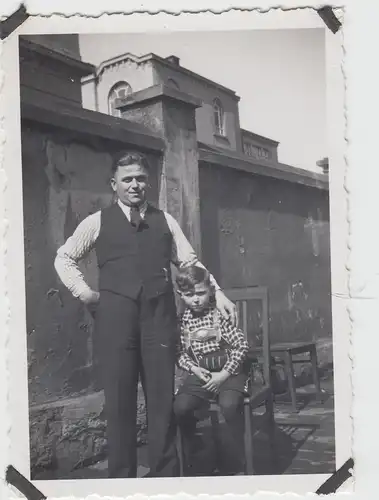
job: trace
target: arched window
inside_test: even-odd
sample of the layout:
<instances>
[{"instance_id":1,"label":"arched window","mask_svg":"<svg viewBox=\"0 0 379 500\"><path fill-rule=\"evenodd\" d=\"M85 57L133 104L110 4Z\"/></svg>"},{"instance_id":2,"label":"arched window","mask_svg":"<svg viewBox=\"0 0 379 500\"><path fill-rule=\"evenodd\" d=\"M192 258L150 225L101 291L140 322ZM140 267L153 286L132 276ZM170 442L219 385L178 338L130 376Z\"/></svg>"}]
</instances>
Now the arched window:
<instances>
[{"instance_id":1,"label":"arched window","mask_svg":"<svg viewBox=\"0 0 379 500\"><path fill-rule=\"evenodd\" d=\"M179 84L172 78L168 78L167 83L169 86L178 90L180 90Z\"/></svg>"},{"instance_id":2,"label":"arched window","mask_svg":"<svg viewBox=\"0 0 379 500\"><path fill-rule=\"evenodd\" d=\"M128 83L124 81L120 81L115 84L111 89L108 95L108 110L109 114L118 117L122 116L120 112L115 106L116 99L120 98L124 98L132 92L132 88Z\"/></svg>"},{"instance_id":3,"label":"arched window","mask_svg":"<svg viewBox=\"0 0 379 500\"><path fill-rule=\"evenodd\" d=\"M221 102L220 99L216 98L213 102L213 111L214 119L215 133L222 136L225 136L225 123L224 110Z\"/></svg>"}]
</instances>

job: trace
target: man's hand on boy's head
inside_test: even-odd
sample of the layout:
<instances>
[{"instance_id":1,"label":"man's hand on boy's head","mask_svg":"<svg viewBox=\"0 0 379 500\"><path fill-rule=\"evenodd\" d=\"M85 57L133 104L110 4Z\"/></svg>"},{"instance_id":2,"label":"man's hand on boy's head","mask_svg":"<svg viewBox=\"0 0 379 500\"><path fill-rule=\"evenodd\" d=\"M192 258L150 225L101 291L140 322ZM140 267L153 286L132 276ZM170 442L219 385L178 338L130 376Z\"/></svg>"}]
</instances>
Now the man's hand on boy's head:
<instances>
[{"instance_id":1,"label":"man's hand on boy's head","mask_svg":"<svg viewBox=\"0 0 379 500\"><path fill-rule=\"evenodd\" d=\"M217 289L215 293L216 305L219 311L220 311L224 318L228 319L232 322L233 326L237 326L237 309L234 303L229 299L226 296L221 289Z\"/></svg>"}]
</instances>

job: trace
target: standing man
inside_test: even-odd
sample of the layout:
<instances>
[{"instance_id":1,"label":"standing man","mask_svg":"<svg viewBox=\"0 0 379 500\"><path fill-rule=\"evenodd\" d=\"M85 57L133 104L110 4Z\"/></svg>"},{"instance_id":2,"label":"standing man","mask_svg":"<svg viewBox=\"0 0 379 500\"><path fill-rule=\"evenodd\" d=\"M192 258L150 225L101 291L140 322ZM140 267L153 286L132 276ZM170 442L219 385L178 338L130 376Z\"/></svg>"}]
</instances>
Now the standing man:
<instances>
[{"instance_id":1,"label":"standing man","mask_svg":"<svg viewBox=\"0 0 379 500\"><path fill-rule=\"evenodd\" d=\"M105 398L105 410L107 421L109 477L137 477L136 437L137 392L139 375L143 385L147 407L150 477L175 477L178 472L173 415L173 401L176 346L178 335L176 308L170 270L171 262L178 266L193 264L202 266L176 221L168 214L155 208L146 201L149 170L147 160L141 153L127 152L115 163L112 173L111 185L118 202L89 216L80 223L74 233L58 251L55 263L55 268L63 283L74 295L87 305L96 304L94 343L98 353ZM86 283L77 263L94 247L96 251L99 270L99 292L92 290ZM235 307L226 297L212 278L215 285L217 306L222 313L235 321Z\"/></svg>"}]
</instances>

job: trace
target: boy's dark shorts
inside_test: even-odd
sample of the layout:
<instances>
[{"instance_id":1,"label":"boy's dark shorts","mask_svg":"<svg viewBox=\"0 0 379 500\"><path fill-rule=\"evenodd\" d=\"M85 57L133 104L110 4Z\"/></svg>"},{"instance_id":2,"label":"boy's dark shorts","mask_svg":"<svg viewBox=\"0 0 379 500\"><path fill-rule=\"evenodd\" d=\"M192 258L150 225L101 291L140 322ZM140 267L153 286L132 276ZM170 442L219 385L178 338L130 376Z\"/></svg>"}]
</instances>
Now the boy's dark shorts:
<instances>
[{"instance_id":1,"label":"boy's dark shorts","mask_svg":"<svg viewBox=\"0 0 379 500\"><path fill-rule=\"evenodd\" d=\"M215 394L210 391L204 389L205 382L198 378L195 374L192 373L187 375L182 384L179 388L176 395L182 394L186 394L196 396L207 400L211 400L215 398ZM230 390L240 392L245 395L246 391L246 387L245 387L247 378L246 374L242 373L236 375L232 375L222 384L220 388L220 392L226 391Z\"/></svg>"}]
</instances>

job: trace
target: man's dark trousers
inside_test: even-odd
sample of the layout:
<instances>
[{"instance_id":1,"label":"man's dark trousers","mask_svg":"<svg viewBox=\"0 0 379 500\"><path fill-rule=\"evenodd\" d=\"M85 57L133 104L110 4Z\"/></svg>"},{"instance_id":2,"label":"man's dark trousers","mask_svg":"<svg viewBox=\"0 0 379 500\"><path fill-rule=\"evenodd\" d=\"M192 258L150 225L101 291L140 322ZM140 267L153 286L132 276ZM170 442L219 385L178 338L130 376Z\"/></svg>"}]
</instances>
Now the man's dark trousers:
<instances>
[{"instance_id":1,"label":"man's dark trousers","mask_svg":"<svg viewBox=\"0 0 379 500\"><path fill-rule=\"evenodd\" d=\"M164 293L152 298L146 298L143 288L137 299L131 299L122 295L106 291L100 292L100 301L96 313L95 339L97 346L105 397L105 410L107 421L108 453L109 477L136 477L137 469L136 423L138 378L141 377L147 405L150 477L170 477L178 475L178 465L175 442L175 431L172 407L173 403L175 360L175 345L177 336L176 313L173 293Z\"/></svg>"}]
</instances>

